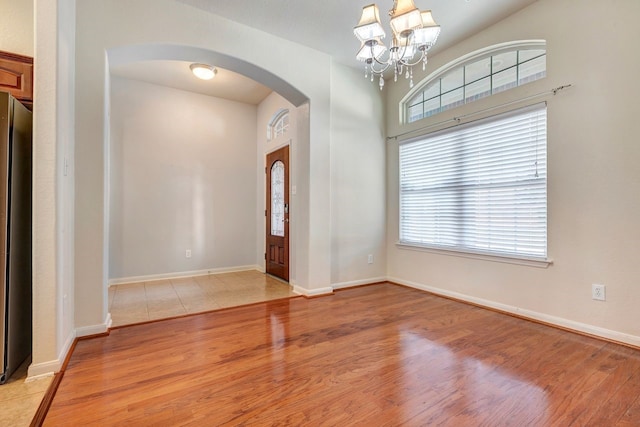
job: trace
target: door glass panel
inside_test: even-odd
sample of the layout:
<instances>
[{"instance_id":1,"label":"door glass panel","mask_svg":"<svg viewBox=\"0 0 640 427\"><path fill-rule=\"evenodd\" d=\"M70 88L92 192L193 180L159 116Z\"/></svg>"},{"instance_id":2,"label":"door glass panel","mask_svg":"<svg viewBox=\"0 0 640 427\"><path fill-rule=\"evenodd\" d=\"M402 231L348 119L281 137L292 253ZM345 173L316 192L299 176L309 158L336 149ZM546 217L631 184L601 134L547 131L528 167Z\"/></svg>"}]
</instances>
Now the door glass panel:
<instances>
[{"instance_id":1,"label":"door glass panel","mask_svg":"<svg viewBox=\"0 0 640 427\"><path fill-rule=\"evenodd\" d=\"M285 166L282 161L278 160L271 166L271 234L274 236L280 236L284 237L284 220L285 208L284 189Z\"/></svg>"}]
</instances>

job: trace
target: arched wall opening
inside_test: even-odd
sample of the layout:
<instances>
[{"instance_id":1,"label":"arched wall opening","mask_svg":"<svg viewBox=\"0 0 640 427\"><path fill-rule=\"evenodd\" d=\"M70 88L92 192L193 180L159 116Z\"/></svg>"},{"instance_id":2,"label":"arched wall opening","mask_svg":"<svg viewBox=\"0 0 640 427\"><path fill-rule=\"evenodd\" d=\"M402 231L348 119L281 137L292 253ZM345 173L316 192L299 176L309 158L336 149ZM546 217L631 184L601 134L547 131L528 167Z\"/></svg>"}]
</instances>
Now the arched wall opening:
<instances>
[{"instance_id":1,"label":"arched wall opening","mask_svg":"<svg viewBox=\"0 0 640 427\"><path fill-rule=\"evenodd\" d=\"M200 47L160 44L139 44L109 49L106 54L105 93L105 149L104 179L105 197L104 267L108 284L148 280L250 267L264 268L262 253L264 249L263 218L259 213L264 209L264 180L260 173L264 155L273 146L261 140L262 124L258 124L261 115L276 104L292 110L293 123L291 131L279 143L289 145L294 157L292 182L295 189L300 177L294 173L306 171L296 167L295 157L309 127L308 98L285 80L246 61ZM152 61L174 61L206 63L247 76L272 89L274 93L256 107L169 88L124 80L110 71L126 65ZM177 117L198 117L196 128L177 136L175 129L181 127L167 124L180 121ZM300 259L293 253L290 278L295 281L296 262ZM203 112L186 104L192 101L207 105ZM294 214L292 221L293 236L303 235L297 232L298 221ZM292 200L292 212L300 211L297 200ZM146 102L150 92L156 96L156 102ZM185 247L189 252L193 259L184 260ZM248 131L254 124L258 126L258 132ZM173 136L164 136L162 129L167 129ZM173 213L164 212L164 202ZM251 118L251 107L259 113ZM107 286L102 297L108 301ZM253 228L257 237L246 231ZM158 195L160 186L167 191ZM222 156L236 156L229 161ZM298 125L297 117L306 122ZM137 171L136 160L143 170ZM181 145L165 147L173 142ZM252 174L258 178L246 180ZM155 132L150 127L162 128ZM165 172L168 167L174 174Z\"/></svg>"},{"instance_id":2,"label":"arched wall opening","mask_svg":"<svg viewBox=\"0 0 640 427\"><path fill-rule=\"evenodd\" d=\"M353 99L354 91L332 91L332 86L338 77L356 86L355 94L363 96L365 105L380 106L379 95L355 78L357 73L334 63L330 55L172 0L138 0L123 8L121 2L113 0L85 0L76 4L75 105L75 145L73 167L75 171L74 284L74 325L78 336L105 332L109 326L107 293L108 273L108 255L106 251L108 190L105 186L105 169L108 165L105 141L108 137L109 101L105 94L109 91L109 61L138 59L156 57L184 47L182 57L219 64L273 88L296 106L298 149L292 160L296 166L297 191L295 202L297 207L296 264L296 285L308 296L331 292L332 214L332 132L336 142L357 140L359 132L352 137L332 129L332 117L340 104L335 99ZM361 108L349 107L358 120ZM367 116L361 119L368 123L373 120ZM376 129L375 142L380 142Z\"/></svg>"},{"instance_id":3,"label":"arched wall opening","mask_svg":"<svg viewBox=\"0 0 640 427\"><path fill-rule=\"evenodd\" d=\"M297 107L310 101L307 96L287 81L273 73L245 60L222 53L200 47L194 46L171 44L159 44L153 43L122 46L115 47L107 50L108 60L110 67L132 62L158 60L173 60L212 64L236 72L252 79L272 89Z\"/></svg>"}]
</instances>

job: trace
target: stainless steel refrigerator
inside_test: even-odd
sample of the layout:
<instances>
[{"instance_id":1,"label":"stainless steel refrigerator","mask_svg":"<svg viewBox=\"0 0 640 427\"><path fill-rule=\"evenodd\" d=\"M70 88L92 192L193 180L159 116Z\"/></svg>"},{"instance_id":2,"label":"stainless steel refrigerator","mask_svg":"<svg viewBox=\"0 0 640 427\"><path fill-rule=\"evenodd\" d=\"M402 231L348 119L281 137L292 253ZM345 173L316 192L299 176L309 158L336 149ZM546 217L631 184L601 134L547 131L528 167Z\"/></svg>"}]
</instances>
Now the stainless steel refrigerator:
<instances>
[{"instance_id":1,"label":"stainless steel refrigerator","mask_svg":"<svg viewBox=\"0 0 640 427\"><path fill-rule=\"evenodd\" d=\"M32 342L32 240L32 113L8 93L0 92L0 357L0 384L4 384L15 370L31 356Z\"/></svg>"}]
</instances>

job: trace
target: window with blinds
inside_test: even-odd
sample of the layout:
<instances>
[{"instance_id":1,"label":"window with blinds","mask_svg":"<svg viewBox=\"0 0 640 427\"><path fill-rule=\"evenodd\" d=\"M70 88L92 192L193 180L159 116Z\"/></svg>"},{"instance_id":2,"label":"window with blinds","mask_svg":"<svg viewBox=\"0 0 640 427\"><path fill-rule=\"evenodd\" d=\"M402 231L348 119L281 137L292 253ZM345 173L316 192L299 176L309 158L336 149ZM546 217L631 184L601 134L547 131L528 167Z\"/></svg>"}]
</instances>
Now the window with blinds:
<instances>
[{"instance_id":1,"label":"window with blinds","mask_svg":"<svg viewBox=\"0 0 640 427\"><path fill-rule=\"evenodd\" d=\"M400 171L400 244L475 253L529 259L547 259L547 218L546 105L537 105L435 133L402 144L399 151Z\"/></svg>"}]
</instances>

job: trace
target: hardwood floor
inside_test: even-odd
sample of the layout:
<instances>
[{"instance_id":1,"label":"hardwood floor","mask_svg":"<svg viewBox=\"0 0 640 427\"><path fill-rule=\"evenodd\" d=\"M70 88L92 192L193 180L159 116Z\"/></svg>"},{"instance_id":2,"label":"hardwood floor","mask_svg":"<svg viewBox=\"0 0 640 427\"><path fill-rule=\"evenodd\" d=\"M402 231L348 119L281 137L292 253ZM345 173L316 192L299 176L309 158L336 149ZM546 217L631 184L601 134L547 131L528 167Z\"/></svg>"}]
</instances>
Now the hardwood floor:
<instances>
[{"instance_id":1,"label":"hardwood floor","mask_svg":"<svg viewBox=\"0 0 640 427\"><path fill-rule=\"evenodd\" d=\"M113 425L152 426L275 425L347 425L552 426L640 426L640 351L578 335L391 284L381 284L336 292L332 297L283 300L113 330L108 336L78 342L44 424L48 426Z\"/></svg>"}]
</instances>

